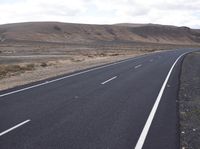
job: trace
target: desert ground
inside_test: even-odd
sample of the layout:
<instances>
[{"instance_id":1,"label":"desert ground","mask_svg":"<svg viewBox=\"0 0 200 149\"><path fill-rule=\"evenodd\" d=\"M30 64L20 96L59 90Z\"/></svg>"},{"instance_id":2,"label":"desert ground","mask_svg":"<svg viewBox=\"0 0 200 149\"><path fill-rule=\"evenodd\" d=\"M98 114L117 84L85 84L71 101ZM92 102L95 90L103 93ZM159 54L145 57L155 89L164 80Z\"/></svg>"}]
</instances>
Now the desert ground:
<instances>
[{"instance_id":1,"label":"desert ground","mask_svg":"<svg viewBox=\"0 0 200 149\"><path fill-rule=\"evenodd\" d=\"M134 47L122 45L121 46L113 46L105 47L97 45L93 47L73 45L54 45L45 43L41 43L34 45L36 43L24 43L12 44L8 43L3 45L1 43L0 52L0 90L2 90L36 81L37 81L51 77L53 77L71 72L112 62L132 57L154 51L161 50L160 47L155 48L145 47Z\"/></svg>"},{"instance_id":2,"label":"desert ground","mask_svg":"<svg viewBox=\"0 0 200 149\"><path fill-rule=\"evenodd\" d=\"M199 40L200 42L200 34L199 30L191 29L187 27L181 27L152 24L127 24L101 25L78 24L54 22L29 22L25 23L20 23L0 25L0 90L6 89L55 76L61 75L83 69L116 61L147 53L173 49L182 48L191 48L200 47Z\"/></svg>"},{"instance_id":3,"label":"desert ground","mask_svg":"<svg viewBox=\"0 0 200 149\"><path fill-rule=\"evenodd\" d=\"M23 85L28 83L37 81L56 76L65 74L79 70L100 65L117 61L147 53L179 48L188 46L184 45L177 45L161 44L133 43L126 42L128 43L113 42L86 44L69 44L34 42L8 42L0 43L0 90L11 88L19 85Z\"/></svg>"}]
</instances>

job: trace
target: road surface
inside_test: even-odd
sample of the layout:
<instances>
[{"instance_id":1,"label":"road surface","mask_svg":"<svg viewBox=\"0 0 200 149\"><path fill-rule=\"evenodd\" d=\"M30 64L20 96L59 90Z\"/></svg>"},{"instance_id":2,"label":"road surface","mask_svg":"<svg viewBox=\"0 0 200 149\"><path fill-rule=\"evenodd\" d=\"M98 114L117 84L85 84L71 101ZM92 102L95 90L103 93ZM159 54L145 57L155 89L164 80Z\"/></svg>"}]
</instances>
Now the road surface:
<instances>
[{"instance_id":1,"label":"road surface","mask_svg":"<svg viewBox=\"0 0 200 149\"><path fill-rule=\"evenodd\" d=\"M182 49L179 50L160 52L129 59L115 63L85 70L67 75L22 86L0 92L0 148L3 149L135 149L179 149L179 138L177 102L177 95L181 62L184 56L183 54L192 50Z\"/></svg>"}]
</instances>

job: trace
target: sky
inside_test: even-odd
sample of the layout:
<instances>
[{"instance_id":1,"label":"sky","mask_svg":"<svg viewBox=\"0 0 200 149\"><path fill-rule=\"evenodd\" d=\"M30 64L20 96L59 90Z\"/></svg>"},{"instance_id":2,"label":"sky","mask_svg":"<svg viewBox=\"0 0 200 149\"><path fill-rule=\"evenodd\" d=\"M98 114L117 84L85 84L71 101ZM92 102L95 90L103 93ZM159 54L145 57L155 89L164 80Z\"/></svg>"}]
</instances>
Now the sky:
<instances>
[{"instance_id":1,"label":"sky","mask_svg":"<svg viewBox=\"0 0 200 149\"><path fill-rule=\"evenodd\" d=\"M42 21L53 21L75 23L98 24L104 24L127 23L149 23L170 25L183 26L187 26L193 28L200 28L200 0L0 0L0 24L14 23L19 22Z\"/></svg>"}]
</instances>

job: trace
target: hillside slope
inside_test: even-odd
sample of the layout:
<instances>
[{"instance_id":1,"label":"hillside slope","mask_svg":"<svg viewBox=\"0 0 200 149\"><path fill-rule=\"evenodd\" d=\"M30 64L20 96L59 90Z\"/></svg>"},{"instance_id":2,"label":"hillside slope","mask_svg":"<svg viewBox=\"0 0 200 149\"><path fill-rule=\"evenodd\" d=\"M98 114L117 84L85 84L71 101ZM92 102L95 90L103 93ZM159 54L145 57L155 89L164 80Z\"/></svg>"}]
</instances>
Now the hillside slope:
<instances>
[{"instance_id":1,"label":"hillside slope","mask_svg":"<svg viewBox=\"0 0 200 149\"><path fill-rule=\"evenodd\" d=\"M200 34L199 30L196 30L185 27L180 27L159 25L145 24L147 25L131 24L127 24L105 25L99 25L77 24L68 23L50 22L31 22L27 23L21 23L0 25L0 42L9 41L34 41L47 42L70 43L90 43L102 41L108 41L143 42L151 43L172 44L181 44L186 45L191 44L196 45L200 43Z\"/></svg>"}]
</instances>

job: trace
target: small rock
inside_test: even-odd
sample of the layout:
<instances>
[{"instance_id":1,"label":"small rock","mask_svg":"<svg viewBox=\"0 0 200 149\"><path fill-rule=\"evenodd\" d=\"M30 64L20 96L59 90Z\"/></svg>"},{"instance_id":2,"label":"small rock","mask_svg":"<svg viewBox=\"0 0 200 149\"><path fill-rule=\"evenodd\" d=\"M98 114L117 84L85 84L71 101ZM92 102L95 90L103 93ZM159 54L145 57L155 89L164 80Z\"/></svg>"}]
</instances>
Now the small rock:
<instances>
[{"instance_id":1,"label":"small rock","mask_svg":"<svg viewBox=\"0 0 200 149\"><path fill-rule=\"evenodd\" d=\"M183 134L185 134L185 132L183 131L180 132Z\"/></svg>"}]
</instances>

